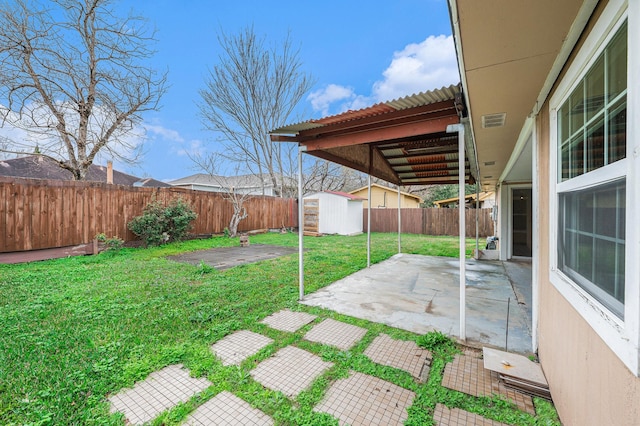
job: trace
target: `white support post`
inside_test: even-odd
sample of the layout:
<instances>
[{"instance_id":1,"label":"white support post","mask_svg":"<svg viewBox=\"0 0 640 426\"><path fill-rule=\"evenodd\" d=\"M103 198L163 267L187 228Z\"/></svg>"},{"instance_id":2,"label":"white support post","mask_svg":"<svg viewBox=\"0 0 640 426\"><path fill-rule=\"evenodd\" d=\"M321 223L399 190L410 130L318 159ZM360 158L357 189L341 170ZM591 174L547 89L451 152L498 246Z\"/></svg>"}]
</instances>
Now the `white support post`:
<instances>
[{"instance_id":1,"label":"white support post","mask_svg":"<svg viewBox=\"0 0 640 426\"><path fill-rule=\"evenodd\" d=\"M540 209L539 200L539 188L540 186L539 175L537 127L534 116L534 125L532 131L532 182L532 213L533 211L532 230L533 234L532 241L532 334L532 350L535 354L538 350L538 325L540 312L539 301L540 287L539 283L540 271L540 256L542 256L542 251L540 251L539 228L539 213Z\"/></svg>"},{"instance_id":2,"label":"white support post","mask_svg":"<svg viewBox=\"0 0 640 426\"><path fill-rule=\"evenodd\" d=\"M303 300L304 296L304 260L303 256L304 250L303 244L304 226L304 216L303 193L302 153L304 149L304 146L299 146L298 155L298 218L299 250L299 301Z\"/></svg>"},{"instance_id":3,"label":"white support post","mask_svg":"<svg viewBox=\"0 0 640 426\"><path fill-rule=\"evenodd\" d=\"M459 176L459 237L460 246L459 251L460 262L459 281L460 303L460 339L466 342L466 269L465 258L466 254L465 239L465 185L465 153L464 148L465 144L464 133L464 124L456 124L447 126L447 133L453 133L457 131L458 135L458 160L459 166L458 170Z\"/></svg>"},{"instance_id":4,"label":"white support post","mask_svg":"<svg viewBox=\"0 0 640 426\"><path fill-rule=\"evenodd\" d=\"M371 175L368 175L368 198L367 221L367 267L370 267L371 263L371 211L372 207L371 184Z\"/></svg>"},{"instance_id":5,"label":"white support post","mask_svg":"<svg viewBox=\"0 0 640 426\"><path fill-rule=\"evenodd\" d=\"M399 183L398 186L398 190L397 188L398 196L398 253L401 253L401 228L402 230L401 221L401 191Z\"/></svg>"},{"instance_id":6,"label":"white support post","mask_svg":"<svg viewBox=\"0 0 640 426\"><path fill-rule=\"evenodd\" d=\"M475 228L476 232L475 236L476 240L476 249L475 251L476 259L479 259L479 204L479 193L480 195L479 185L477 181L476 182L476 201L475 216L476 226Z\"/></svg>"}]
</instances>

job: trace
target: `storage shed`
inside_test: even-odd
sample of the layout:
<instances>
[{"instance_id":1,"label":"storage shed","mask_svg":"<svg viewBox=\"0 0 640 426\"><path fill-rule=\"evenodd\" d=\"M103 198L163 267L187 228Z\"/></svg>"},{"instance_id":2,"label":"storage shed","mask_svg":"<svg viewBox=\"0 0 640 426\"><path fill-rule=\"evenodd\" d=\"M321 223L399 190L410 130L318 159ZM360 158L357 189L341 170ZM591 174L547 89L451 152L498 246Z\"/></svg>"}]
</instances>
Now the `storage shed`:
<instances>
[{"instance_id":1,"label":"storage shed","mask_svg":"<svg viewBox=\"0 0 640 426\"><path fill-rule=\"evenodd\" d=\"M355 235L363 232L363 198L345 192L329 191L325 191L309 195L304 197L304 208L305 212L304 229L306 233L332 234L347 235Z\"/></svg>"}]
</instances>

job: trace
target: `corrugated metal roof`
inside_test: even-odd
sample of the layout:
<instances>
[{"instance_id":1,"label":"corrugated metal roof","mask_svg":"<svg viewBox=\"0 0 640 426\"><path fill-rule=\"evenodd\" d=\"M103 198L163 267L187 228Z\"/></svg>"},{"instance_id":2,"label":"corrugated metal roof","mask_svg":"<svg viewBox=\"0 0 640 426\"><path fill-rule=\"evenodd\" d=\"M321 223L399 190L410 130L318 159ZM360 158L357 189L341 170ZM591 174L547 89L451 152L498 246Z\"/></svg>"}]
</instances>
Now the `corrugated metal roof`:
<instances>
[{"instance_id":1,"label":"corrugated metal roof","mask_svg":"<svg viewBox=\"0 0 640 426\"><path fill-rule=\"evenodd\" d=\"M465 181L472 182L469 157L458 158L458 133L447 132L450 125L460 123L460 118L465 112L459 85L453 85L435 90L424 92L377 104L370 107L287 126L272 131L271 140L282 142L297 142L307 153L372 175L389 182L404 185L427 185L455 182L459 172L459 161L463 162L465 173Z\"/></svg>"},{"instance_id":2,"label":"corrugated metal roof","mask_svg":"<svg viewBox=\"0 0 640 426\"><path fill-rule=\"evenodd\" d=\"M337 124L359 119L376 116L390 112L434 104L435 103L454 100L456 95L460 93L460 89L459 85L449 85L451 86L411 95L385 102L379 103L369 107L354 111L350 110L343 113L318 119L313 119L303 122L287 125L271 131L270 134L296 134L302 131L313 129L333 124Z\"/></svg>"},{"instance_id":3,"label":"corrugated metal roof","mask_svg":"<svg viewBox=\"0 0 640 426\"><path fill-rule=\"evenodd\" d=\"M450 86L430 91L415 94L387 102L385 103L396 110L400 110L414 107L427 105L448 100L454 100L456 95L460 93L460 89L458 85L450 85Z\"/></svg>"}]
</instances>

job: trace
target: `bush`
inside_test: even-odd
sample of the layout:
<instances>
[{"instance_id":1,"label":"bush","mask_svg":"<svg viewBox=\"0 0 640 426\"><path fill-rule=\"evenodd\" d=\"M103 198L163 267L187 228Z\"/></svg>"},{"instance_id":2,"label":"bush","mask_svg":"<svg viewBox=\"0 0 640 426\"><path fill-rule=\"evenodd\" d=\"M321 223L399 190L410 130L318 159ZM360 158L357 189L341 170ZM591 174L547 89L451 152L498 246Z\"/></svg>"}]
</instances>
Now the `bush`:
<instances>
[{"instance_id":1,"label":"bush","mask_svg":"<svg viewBox=\"0 0 640 426\"><path fill-rule=\"evenodd\" d=\"M109 238L103 233L99 233L95 238L100 242L104 243L107 251L116 251L122 248L124 244L124 240L114 235L113 237Z\"/></svg>"},{"instance_id":2,"label":"bush","mask_svg":"<svg viewBox=\"0 0 640 426\"><path fill-rule=\"evenodd\" d=\"M172 200L167 206L163 206L159 201L152 201L146 206L142 215L134 218L128 224L128 228L136 235L145 242L146 246L155 245L160 245L169 242L183 239L186 236L192 221L196 219L197 215L190 206L179 198L176 200Z\"/></svg>"}]
</instances>

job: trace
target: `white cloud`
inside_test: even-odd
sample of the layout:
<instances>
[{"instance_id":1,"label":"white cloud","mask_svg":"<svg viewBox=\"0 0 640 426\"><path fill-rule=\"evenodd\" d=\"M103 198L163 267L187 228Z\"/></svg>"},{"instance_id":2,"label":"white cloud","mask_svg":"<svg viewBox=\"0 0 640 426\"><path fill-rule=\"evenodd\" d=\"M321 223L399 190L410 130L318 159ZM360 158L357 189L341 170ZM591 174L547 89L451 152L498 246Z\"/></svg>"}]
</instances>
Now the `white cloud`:
<instances>
[{"instance_id":1,"label":"white cloud","mask_svg":"<svg viewBox=\"0 0 640 426\"><path fill-rule=\"evenodd\" d=\"M441 88L441 87L459 83L459 76L454 44L452 36L439 35L427 37L424 41L407 45L402 50L394 52L392 62L382 73L382 79L374 82L370 96L358 94L351 88L335 84L329 84L323 89L311 93L307 98L315 111L320 111L323 116L329 115L329 111L336 113L365 108L376 103L395 99L413 94Z\"/></svg>"},{"instance_id":2,"label":"white cloud","mask_svg":"<svg viewBox=\"0 0 640 426\"><path fill-rule=\"evenodd\" d=\"M377 101L386 101L416 93L427 91L458 83L459 77L455 52L453 36L428 36L423 42L416 44L409 44L402 50L394 53L394 57L390 65L383 73L384 79L375 83L373 87L373 95Z\"/></svg>"},{"instance_id":3,"label":"white cloud","mask_svg":"<svg viewBox=\"0 0 640 426\"><path fill-rule=\"evenodd\" d=\"M194 139L185 144L182 144L180 149L177 150L177 155L182 156L196 157L205 153L206 149L202 141L198 139Z\"/></svg>"},{"instance_id":4,"label":"white cloud","mask_svg":"<svg viewBox=\"0 0 640 426\"><path fill-rule=\"evenodd\" d=\"M320 111L324 115L328 115L330 105L338 101L351 100L355 98L356 96L352 88L347 87L334 84L330 84L323 89L318 90L309 94L307 98L310 102L314 111Z\"/></svg>"},{"instance_id":5,"label":"white cloud","mask_svg":"<svg viewBox=\"0 0 640 426\"><path fill-rule=\"evenodd\" d=\"M144 124L144 127L148 135L149 133L154 134L163 138L164 139L176 142L182 143L185 141L178 131L164 127L160 125L148 124Z\"/></svg>"}]
</instances>

